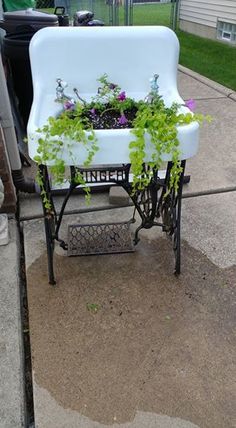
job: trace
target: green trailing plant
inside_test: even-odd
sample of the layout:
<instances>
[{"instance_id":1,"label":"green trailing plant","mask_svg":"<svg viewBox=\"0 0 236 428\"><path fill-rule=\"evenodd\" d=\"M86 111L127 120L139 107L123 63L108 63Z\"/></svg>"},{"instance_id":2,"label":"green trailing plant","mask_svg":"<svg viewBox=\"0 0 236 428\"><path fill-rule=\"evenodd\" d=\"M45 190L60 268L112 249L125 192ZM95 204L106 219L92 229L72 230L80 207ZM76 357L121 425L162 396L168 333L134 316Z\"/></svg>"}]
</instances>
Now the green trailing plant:
<instances>
[{"instance_id":1,"label":"green trailing plant","mask_svg":"<svg viewBox=\"0 0 236 428\"><path fill-rule=\"evenodd\" d=\"M37 154L35 161L40 164L50 165L50 171L55 183L62 183L66 178L66 167L63 158L63 150L67 151L71 159L71 164L74 165L73 158L72 141L84 146L87 151L87 157L82 166L89 167L95 154L99 149L96 133L96 129L105 129L112 128L116 129L129 128L134 137L129 146L130 150L130 156L131 170L133 174L133 190L142 189L147 186L152 178L153 168L159 169L162 163L163 153L170 153L173 165L171 170L169 187L167 193L173 188L177 191L181 170L179 141L177 134L177 126L189 124L194 121L201 123L204 119L202 115L189 112L184 114L179 111L179 106L176 102L170 107L166 107L162 98L158 93L157 74L151 81L151 91L144 100L137 101L128 97L125 92L116 84L109 82L108 77L105 73L98 80L100 86L96 95L88 103L83 100L76 89L73 90L77 96L77 101L64 95L64 90L61 79L58 79L57 96L57 102L62 103L63 110L58 117L49 117L48 122L38 131L44 136L39 139ZM84 181L82 174L77 168L74 180L84 188L88 200L91 191ZM146 161L146 145L145 138L148 134L153 148L152 160ZM38 180L42 190L45 206L49 208L49 203L46 199L46 193L43 188L43 180L39 175ZM190 100L186 104L192 111L194 107L194 101ZM144 173L143 164L148 166Z\"/></svg>"}]
</instances>

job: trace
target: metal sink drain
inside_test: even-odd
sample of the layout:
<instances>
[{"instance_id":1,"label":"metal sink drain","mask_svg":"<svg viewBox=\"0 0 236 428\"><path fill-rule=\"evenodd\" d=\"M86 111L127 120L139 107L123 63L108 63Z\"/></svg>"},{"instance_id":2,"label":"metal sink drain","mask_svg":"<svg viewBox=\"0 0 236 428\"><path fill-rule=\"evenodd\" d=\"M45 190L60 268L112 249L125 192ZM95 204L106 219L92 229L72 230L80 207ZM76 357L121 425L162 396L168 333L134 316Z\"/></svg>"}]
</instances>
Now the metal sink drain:
<instances>
[{"instance_id":1,"label":"metal sink drain","mask_svg":"<svg viewBox=\"0 0 236 428\"><path fill-rule=\"evenodd\" d=\"M68 256L105 254L129 252L133 252L134 250L130 229L130 222L121 222L119 223L89 224L77 224L68 226L68 249L67 254Z\"/></svg>"}]
</instances>

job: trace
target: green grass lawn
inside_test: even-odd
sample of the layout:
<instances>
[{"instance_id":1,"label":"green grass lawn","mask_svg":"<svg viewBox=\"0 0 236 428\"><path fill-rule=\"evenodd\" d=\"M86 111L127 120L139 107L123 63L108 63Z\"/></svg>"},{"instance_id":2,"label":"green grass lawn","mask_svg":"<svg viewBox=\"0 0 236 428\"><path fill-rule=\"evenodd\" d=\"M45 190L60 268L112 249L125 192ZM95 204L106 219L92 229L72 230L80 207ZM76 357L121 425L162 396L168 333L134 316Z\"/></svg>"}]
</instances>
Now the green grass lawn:
<instances>
[{"instance_id":1,"label":"green grass lawn","mask_svg":"<svg viewBox=\"0 0 236 428\"><path fill-rule=\"evenodd\" d=\"M135 4L133 10L133 25L159 25L170 26L171 4Z\"/></svg>"},{"instance_id":2,"label":"green grass lawn","mask_svg":"<svg viewBox=\"0 0 236 428\"><path fill-rule=\"evenodd\" d=\"M234 90L236 90L236 47L216 40L211 40L203 38L181 31L176 31L180 42L180 64L193 70L221 84ZM134 25L163 25L170 26L170 4L152 5L139 5L134 7Z\"/></svg>"},{"instance_id":3,"label":"green grass lawn","mask_svg":"<svg viewBox=\"0 0 236 428\"><path fill-rule=\"evenodd\" d=\"M236 90L236 46L232 46L221 42L203 38L180 31L176 31L180 42L180 64L181 64L221 84L234 90ZM163 25L170 26L171 4L162 4L158 5L152 4L148 5L135 5L133 16L134 25Z\"/></svg>"},{"instance_id":4,"label":"green grass lawn","mask_svg":"<svg viewBox=\"0 0 236 428\"><path fill-rule=\"evenodd\" d=\"M234 90L236 90L236 47L223 43L199 37L180 31L176 32L180 42L180 63L185 66L217 82Z\"/></svg>"}]
</instances>

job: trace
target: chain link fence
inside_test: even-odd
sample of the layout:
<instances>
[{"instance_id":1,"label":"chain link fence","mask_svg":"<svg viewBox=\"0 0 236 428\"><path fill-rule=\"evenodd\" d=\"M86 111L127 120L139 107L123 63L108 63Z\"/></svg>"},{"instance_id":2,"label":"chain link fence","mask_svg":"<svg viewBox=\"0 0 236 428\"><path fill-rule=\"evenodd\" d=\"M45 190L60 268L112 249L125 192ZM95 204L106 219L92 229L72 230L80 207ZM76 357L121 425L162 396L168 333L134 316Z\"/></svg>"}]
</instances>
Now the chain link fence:
<instances>
[{"instance_id":1,"label":"chain link fence","mask_svg":"<svg viewBox=\"0 0 236 428\"><path fill-rule=\"evenodd\" d=\"M69 15L71 23L72 23L74 12L81 10L88 10L94 13L94 18L103 20L105 25L164 25L176 30L178 19L178 6L179 0L36 0L36 8L50 13L54 12L55 7L65 7L65 12Z\"/></svg>"},{"instance_id":2,"label":"chain link fence","mask_svg":"<svg viewBox=\"0 0 236 428\"><path fill-rule=\"evenodd\" d=\"M36 8L49 13L53 13L56 7L65 7L65 12L69 15L71 23L72 24L74 14L77 11L87 10L93 12L96 19L101 19L105 25L119 25L119 18L118 13L119 9L119 5L117 1L111 0L36 0Z\"/></svg>"}]
</instances>

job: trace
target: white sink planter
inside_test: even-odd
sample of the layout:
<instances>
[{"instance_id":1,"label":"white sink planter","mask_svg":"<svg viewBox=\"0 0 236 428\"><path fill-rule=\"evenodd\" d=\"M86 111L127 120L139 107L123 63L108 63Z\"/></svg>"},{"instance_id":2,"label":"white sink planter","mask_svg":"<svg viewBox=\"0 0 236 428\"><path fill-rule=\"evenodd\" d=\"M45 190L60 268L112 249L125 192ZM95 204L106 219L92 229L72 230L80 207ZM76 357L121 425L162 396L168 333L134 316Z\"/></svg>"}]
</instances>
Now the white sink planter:
<instances>
[{"instance_id":1,"label":"white sink planter","mask_svg":"<svg viewBox=\"0 0 236 428\"><path fill-rule=\"evenodd\" d=\"M73 95L73 88L78 86L81 96L88 101L97 91L97 79L106 72L111 80L117 83L126 91L127 95L135 99L144 99L149 91L149 80L155 73L159 74L158 82L160 95L162 95L166 105L170 106L174 102L184 105L184 102L178 93L176 81L179 52L179 45L176 35L169 29L165 27L114 27L78 28L62 27L56 28L48 27L37 32L32 39L30 45L30 55L34 92L33 104L28 124L29 154L32 159L37 153L37 141L40 136L36 130L46 123L49 116L56 116L60 111L60 107L55 101L56 95L55 91L56 80L59 76L69 83L67 93ZM98 138L100 149L94 159L94 164L113 164L129 162L129 144L133 137L128 129L117 130L97 130L96 134ZM192 123L178 128L178 136L180 144L181 159L186 159L195 155L198 149L199 127L198 123ZM85 158L85 153L79 144L75 143L73 147L73 160L77 165L81 165ZM62 156L67 164L71 164L70 156L65 151ZM170 160L170 156L165 156L165 160ZM182 111L189 111L185 106Z\"/></svg>"},{"instance_id":2,"label":"white sink planter","mask_svg":"<svg viewBox=\"0 0 236 428\"><path fill-rule=\"evenodd\" d=\"M56 79L61 78L69 84L65 94L73 97L73 88L78 88L80 96L87 102L97 93L98 84L97 79L105 73L109 76L109 80L116 83L126 92L127 96L137 100L143 100L150 91L149 78L158 73L159 93L168 108L174 103L180 104L180 112L189 113L177 89L177 70L179 54L179 43L175 33L165 27L77 27L73 28L65 27L54 28L48 27L37 32L32 39L30 45L30 56L34 93L33 103L28 124L28 138L29 154L32 159L37 155L38 140L45 137L39 131L46 123L49 116L58 117L62 108L56 101ZM116 184L122 185L132 198L142 220L141 227L148 228L154 225L159 225L173 238L176 263L175 268L176 273L180 273L180 221L182 186L185 160L197 154L199 137L199 123L192 123L177 127L182 170L179 189L176 195L174 188L165 198L170 172L172 155L167 153L162 154L163 161L169 162L165 180L160 180L156 174L148 188L132 194L130 183L128 183L127 173L114 180ZM130 155L129 143L136 138L129 129L95 130L99 149L92 160L91 167L121 165L130 163ZM68 248L65 242L59 239L58 234L66 202L75 186L72 179L70 188L58 220L53 204L48 177L47 166L40 166L43 179L42 188L52 204L52 209L48 210L43 199L49 268L49 282L55 284L53 269L53 251L54 241L58 240L64 248ZM87 152L82 143L70 141L70 150L67 149L67 141L62 139L65 143L60 156L68 166L82 166L87 157ZM151 161L153 150L149 135L146 135L146 162ZM157 221L160 216L163 223ZM157 195L161 188L161 195ZM55 219L57 225L55 230Z\"/></svg>"},{"instance_id":3,"label":"white sink planter","mask_svg":"<svg viewBox=\"0 0 236 428\"><path fill-rule=\"evenodd\" d=\"M127 163L130 163L129 154L130 153L129 146L130 142L134 140L134 136L129 129L112 129L108 130L96 130L95 134L98 140L99 150L95 155L91 164L91 165L107 165ZM187 159L192 157L197 153L199 138L199 125L196 121L192 123L184 126L178 127L178 137L180 144L180 150L181 154L180 159ZM86 159L86 149L78 142L73 142L71 148L73 152L73 156L72 158L66 149L62 151L62 158L67 165L83 165L83 163ZM29 154L32 159L37 155L37 143L39 138L45 136L38 132L34 131L34 133L29 132ZM147 133L146 140L146 150L147 156L146 161L150 161L152 153L152 145L150 141L150 137ZM169 154L162 155L163 161L171 161L171 155ZM38 129L37 125L34 129Z\"/></svg>"}]
</instances>

